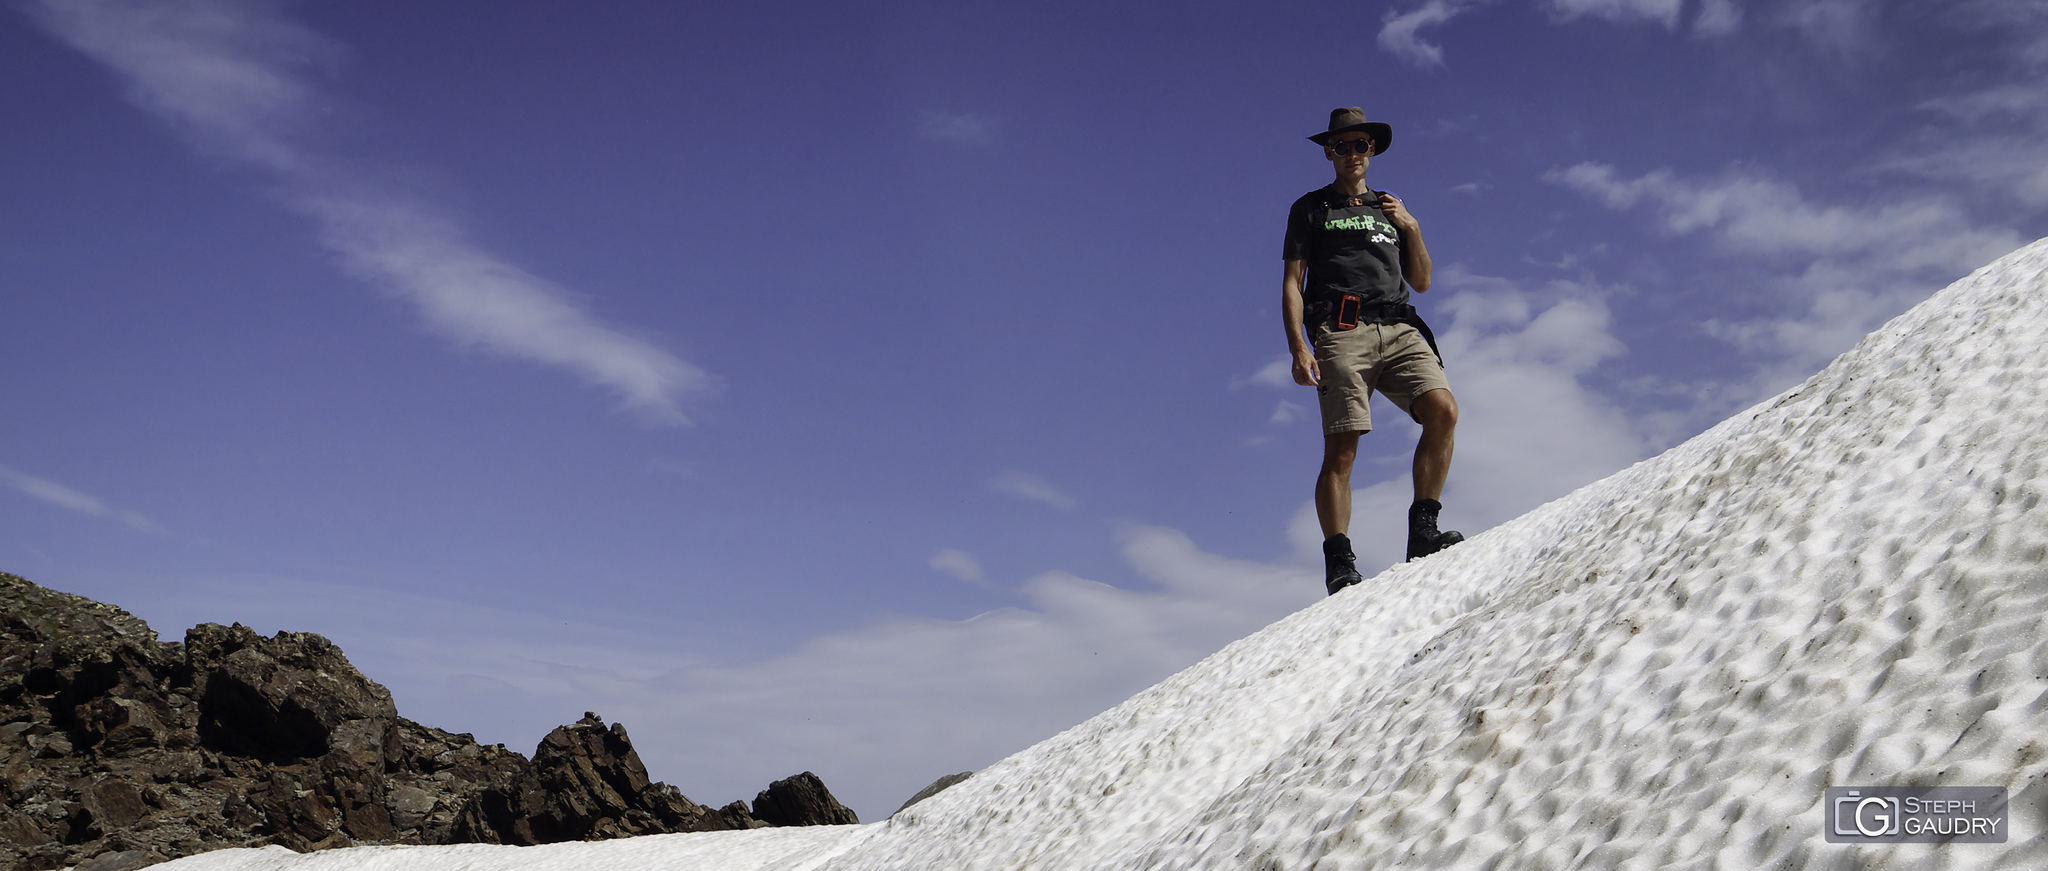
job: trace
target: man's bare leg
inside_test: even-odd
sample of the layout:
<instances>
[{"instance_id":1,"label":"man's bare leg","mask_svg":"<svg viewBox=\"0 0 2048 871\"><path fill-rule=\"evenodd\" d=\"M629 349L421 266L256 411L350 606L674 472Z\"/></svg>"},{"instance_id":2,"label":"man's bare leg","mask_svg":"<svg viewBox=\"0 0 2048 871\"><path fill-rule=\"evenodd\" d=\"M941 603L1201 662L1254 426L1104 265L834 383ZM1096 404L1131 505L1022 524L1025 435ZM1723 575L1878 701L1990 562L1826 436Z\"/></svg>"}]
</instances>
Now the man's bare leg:
<instances>
[{"instance_id":1,"label":"man's bare leg","mask_svg":"<svg viewBox=\"0 0 2048 871\"><path fill-rule=\"evenodd\" d=\"M1351 491L1350 480L1359 440L1363 430L1326 435L1323 462L1316 484L1315 501L1319 522L1325 538L1347 533L1351 511Z\"/></svg>"},{"instance_id":2,"label":"man's bare leg","mask_svg":"<svg viewBox=\"0 0 2048 871\"><path fill-rule=\"evenodd\" d=\"M1454 531L1438 531L1438 516L1442 506L1440 500L1446 482L1454 448L1454 437L1458 414L1457 404L1449 389L1438 388L1425 393L1411 404L1411 412L1423 428L1413 462L1414 501L1409 510L1408 560L1426 556L1463 541L1463 535Z\"/></svg>"},{"instance_id":3,"label":"man's bare leg","mask_svg":"<svg viewBox=\"0 0 2048 871\"><path fill-rule=\"evenodd\" d=\"M1422 395L1411 404L1413 415L1423 428L1413 460L1414 499L1419 500L1441 500L1454 450L1455 432L1458 416L1458 405L1449 389L1439 388Z\"/></svg>"}]
</instances>

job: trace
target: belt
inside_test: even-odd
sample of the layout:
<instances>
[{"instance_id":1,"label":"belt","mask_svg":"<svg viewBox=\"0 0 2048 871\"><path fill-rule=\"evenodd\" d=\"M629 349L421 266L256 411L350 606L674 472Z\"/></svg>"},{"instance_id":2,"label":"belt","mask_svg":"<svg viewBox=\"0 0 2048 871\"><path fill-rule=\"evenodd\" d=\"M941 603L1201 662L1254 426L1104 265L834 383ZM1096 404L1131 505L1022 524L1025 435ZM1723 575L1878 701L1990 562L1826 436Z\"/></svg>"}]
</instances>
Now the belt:
<instances>
[{"instance_id":1,"label":"belt","mask_svg":"<svg viewBox=\"0 0 2048 871\"><path fill-rule=\"evenodd\" d=\"M1304 320L1309 324L1327 323L1333 330L1344 331L1363 323L1385 324L1408 323L1418 319L1415 307L1405 303L1384 303L1364 304L1359 296L1343 293L1338 299L1317 301L1308 305Z\"/></svg>"},{"instance_id":2,"label":"belt","mask_svg":"<svg viewBox=\"0 0 2048 871\"><path fill-rule=\"evenodd\" d=\"M1359 296L1344 293L1338 300L1320 300L1307 306L1304 319L1307 324L1325 323L1334 331L1347 331L1362 323L1385 324L1403 323L1415 327L1443 366L1443 359L1432 331L1412 304L1400 303L1364 304Z\"/></svg>"}]
</instances>

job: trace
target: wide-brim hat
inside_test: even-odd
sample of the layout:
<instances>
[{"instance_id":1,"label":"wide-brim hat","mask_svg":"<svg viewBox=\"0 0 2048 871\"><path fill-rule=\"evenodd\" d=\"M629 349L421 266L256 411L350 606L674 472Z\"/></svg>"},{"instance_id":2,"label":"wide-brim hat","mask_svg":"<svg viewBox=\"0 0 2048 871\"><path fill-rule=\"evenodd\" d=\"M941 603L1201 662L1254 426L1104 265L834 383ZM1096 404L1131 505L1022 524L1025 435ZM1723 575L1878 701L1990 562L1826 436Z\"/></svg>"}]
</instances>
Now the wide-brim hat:
<instances>
[{"instance_id":1,"label":"wide-brim hat","mask_svg":"<svg viewBox=\"0 0 2048 871\"><path fill-rule=\"evenodd\" d=\"M1332 109L1328 131L1306 137L1320 145L1327 146L1330 138L1339 133L1362 130L1370 134L1375 144L1374 157L1382 153L1390 146L1392 134L1390 124L1368 121L1361 108L1355 107Z\"/></svg>"}]
</instances>

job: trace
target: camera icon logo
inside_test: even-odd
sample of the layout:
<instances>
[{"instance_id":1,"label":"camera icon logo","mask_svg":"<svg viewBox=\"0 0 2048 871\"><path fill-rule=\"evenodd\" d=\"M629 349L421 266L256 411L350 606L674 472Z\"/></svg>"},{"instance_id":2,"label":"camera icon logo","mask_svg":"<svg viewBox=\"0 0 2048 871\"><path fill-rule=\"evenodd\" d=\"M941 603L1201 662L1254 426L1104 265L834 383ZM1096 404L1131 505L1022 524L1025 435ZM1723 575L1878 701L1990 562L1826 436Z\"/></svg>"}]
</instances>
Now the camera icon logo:
<instances>
[{"instance_id":1,"label":"camera icon logo","mask_svg":"<svg viewBox=\"0 0 2048 871\"><path fill-rule=\"evenodd\" d=\"M1902 817L1900 801L1897 797L1860 796L1859 791L1851 790L1845 795L1834 800L1833 834L1844 836L1858 836L1874 838L1901 834Z\"/></svg>"}]
</instances>

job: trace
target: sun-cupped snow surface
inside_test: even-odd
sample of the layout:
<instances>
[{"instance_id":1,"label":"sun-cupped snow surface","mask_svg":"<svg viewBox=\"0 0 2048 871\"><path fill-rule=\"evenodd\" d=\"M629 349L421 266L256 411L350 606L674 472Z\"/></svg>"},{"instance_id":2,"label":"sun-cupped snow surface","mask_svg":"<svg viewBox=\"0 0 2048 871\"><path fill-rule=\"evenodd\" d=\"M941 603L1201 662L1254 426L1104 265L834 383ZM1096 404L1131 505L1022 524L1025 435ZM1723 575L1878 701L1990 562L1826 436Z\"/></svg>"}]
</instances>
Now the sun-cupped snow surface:
<instances>
[{"instance_id":1,"label":"sun-cupped snow surface","mask_svg":"<svg viewBox=\"0 0 2048 871\"><path fill-rule=\"evenodd\" d=\"M1806 383L1679 446L1429 559L1398 567L1264 629L1087 722L1015 755L884 823L807 832L714 833L547 847L362 848L300 857L232 850L173 862L166 869L541 869L543 849L587 867L638 868L659 852L673 869L1085 869L2048 868L2048 509L2048 240L1984 268L1888 324ZM1827 786L2004 786L2012 797L2007 843L1868 846L1825 842L1821 825ZM411 862L431 848L467 864Z\"/></svg>"}]
</instances>

